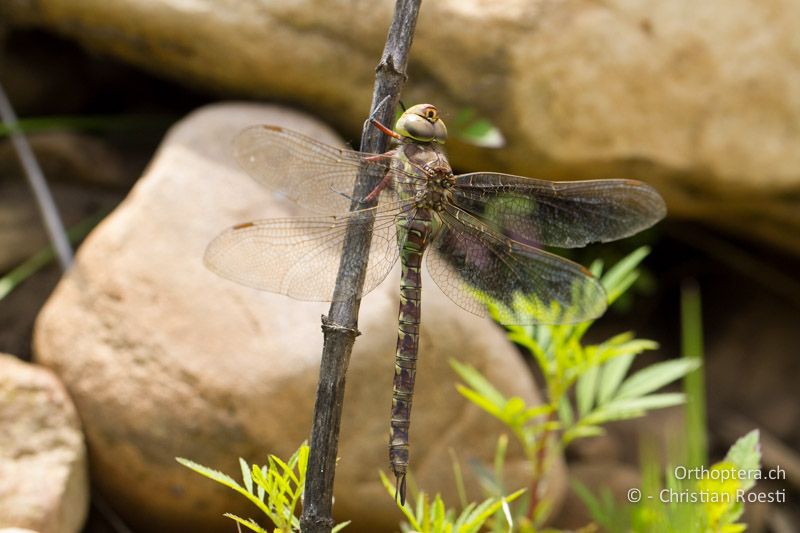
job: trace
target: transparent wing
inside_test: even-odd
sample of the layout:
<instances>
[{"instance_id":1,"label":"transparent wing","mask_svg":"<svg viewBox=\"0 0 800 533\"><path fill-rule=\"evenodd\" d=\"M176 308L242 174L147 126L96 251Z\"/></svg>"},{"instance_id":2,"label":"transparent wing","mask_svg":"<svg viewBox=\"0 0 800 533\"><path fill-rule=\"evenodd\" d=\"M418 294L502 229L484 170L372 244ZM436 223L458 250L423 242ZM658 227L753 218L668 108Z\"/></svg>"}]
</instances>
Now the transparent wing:
<instances>
[{"instance_id":1,"label":"transparent wing","mask_svg":"<svg viewBox=\"0 0 800 533\"><path fill-rule=\"evenodd\" d=\"M237 225L223 232L208 245L204 257L205 264L212 271L233 281L255 288L283 294L299 300L332 301L347 225L352 222L356 227L368 224L373 215L375 219L368 259L366 251L359 251L348 256L348 268L354 271L367 261L365 282L361 294L365 294L375 288L388 274L399 255L395 224L397 208L393 206L379 211L379 207L338 216L288 218L264 220ZM340 294L342 300L353 295Z\"/></svg>"},{"instance_id":2,"label":"transparent wing","mask_svg":"<svg viewBox=\"0 0 800 533\"><path fill-rule=\"evenodd\" d=\"M390 165L390 158L330 146L293 131L276 126L253 126L242 131L234 141L234 154L242 167L258 182L304 207L322 214L346 212L350 207L354 184L359 170L364 169L376 183L385 175ZM394 203L398 198L392 189L388 188L382 192L380 202Z\"/></svg>"},{"instance_id":3,"label":"transparent wing","mask_svg":"<svg viewBox=\"0 0 800 533\"><path fill-rule=\"evenodd\" d=\"M595 318L603 313L607 304L606 295L602 287L589 271L577 264L546 252L503 237L489 229L477 218L452 206L448 206L441 213L442 225L433 242L432 249L427 258L428 269L433 279L442 291L459 306L479 316L486 316L485 300L489 299L501 304L499 319L504 324L536 323L545 324L575 323ZM510 310L512 302L523 297L527 303L525 317L521 318Z\"/></svg>"},{"instance_id":4,"label":"transparent wing","mask_svg":"<svg viewBox=\"0 0 800 533\"><path fill-rule=\"evenodd\" d=\"M665 216L666 208L663 200L655 189L639 181L622 179L556 182L496 173L471 173L458 176L453 189L453 201L457 206L482 219L501 232L518 241L565 248L580 247L592 242L605 242L627 237L651 226Z\"/></svg>"}]
</instances>

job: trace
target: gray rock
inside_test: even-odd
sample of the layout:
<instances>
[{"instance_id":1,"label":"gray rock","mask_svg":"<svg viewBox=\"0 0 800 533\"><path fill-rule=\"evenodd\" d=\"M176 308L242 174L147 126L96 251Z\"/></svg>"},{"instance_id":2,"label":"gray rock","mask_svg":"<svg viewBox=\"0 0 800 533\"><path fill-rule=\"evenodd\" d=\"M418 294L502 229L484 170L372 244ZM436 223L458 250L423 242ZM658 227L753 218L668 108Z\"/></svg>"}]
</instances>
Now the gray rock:
<instances>
[{"instance_id":1,"label":"gray rock","mask_svg":"<svg viewBox=\"0 0 800 533\"><path fill-rule=\"evenodd\" d=\"M605 2L500 0L493 2L450 0L423 4L413 47L405 101L437 103L449 118L470 107L492 119L509 142L507 148L492 153L453 143L454 162L465 170L500 170L552 179L638 177L656 185L667 199L672 216L705 221L800 253L800 150L800 100L796 97L800 83L795 23L800 17L800 4L783 0L632 2ZM187 83L297 103L333 119L349 135L357 135L371 93L374 68L384 42L393 1L320 3L316 1L204 2L126 0L112 3L63 0L0 3L0 15L18 23L44 26L70 36L88 46Z\"/></svg>"},{"instance_id":2,"label":"gray rock","mask_svg":"<svg viewBox=\"0 0 800 533\"><path fill-rule=\"evenodd\" d=\"M11 355L0 354L0 432L3 436L0 448L0 528L8 527L33 529L41 533L75 533L81 531L88 512L89 495L86 451L77 413L61 382L47 369L23 362Z\"/></svg>"},{"instance_id":3,"label":"gray rock","mask_svg":"<svg viewBox=\"0 0 800 533\"><path fill-rule=\"evenodd\" d=\"M331 143L340 143L329 129L303 115L275 107L227 104L208 107L192 114L171 131L148 170L123 204L89 236L77 255L76 265L60 284L36 321L35 349L39 361L55 369L69 387L85 423L95 481L112 504L138 526L161 531L230 531L231 524L220 516L224 511L255 517L257 511L240 497L176 464L174 456L182 456L239 477L238 457L263 464L268 452L286 458L309 434L321 349L320 315L326 312L329 304L302 302L236 285L205 270L201 259L207 242L228 226L253 219L296 215L296 207L280 202L238 169L230 156L232 136L247 125L261 122L282 125ZM451 505L458 505L448 449L453 448L463 461L471 499L483 498L466 462L475 458L490 462L500 426L456 393L449 357L474 364L504 392L538 403L534 382L512 346L491 322L466 314L425 280L420 364L412 427L412 471L416 484L432 494L440 490ZM376 476L379 468L389 472L387 444L399 279L397 270L362 302L358 337L349 367L336 480L336 512L340 520L352 519L354 528L373 532L394 529L401 517ZM556 505L565 491L563 464L557 457L549 479L550 495ZM509 487L525 484L522 454L513 447L509 459Z\"/></svg>"}]
</instances>

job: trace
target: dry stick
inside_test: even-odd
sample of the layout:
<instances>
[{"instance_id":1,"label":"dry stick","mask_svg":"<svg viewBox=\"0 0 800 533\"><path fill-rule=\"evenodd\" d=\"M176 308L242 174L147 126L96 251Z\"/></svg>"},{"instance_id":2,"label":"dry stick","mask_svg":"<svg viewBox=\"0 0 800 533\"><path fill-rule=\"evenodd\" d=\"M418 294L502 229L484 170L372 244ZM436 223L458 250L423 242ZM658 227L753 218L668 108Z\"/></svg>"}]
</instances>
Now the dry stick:
<instances>
[{"instance_id":1,"label":"dry stick","mask_svg":"<svg viewBox=\"0 0 800 533\"><path fill-rule=\"evenodd\" d=\"M35 197L38 206L45 224L48 235L59 260L62 270L66 271L71 266L73 259L73 252L58 211L42 171L25 136L19 128L17 117L1 85L0 86L0 118L9 130L13 145Z\"/></svg>"},{"instance_id":2,"label":"dry stick","mask_svg":"<svg viewBox=\"0 0 800 533\"><path fill-rule=\"evenodd\" d=\"M312 426L309 457L301 520L301 530L305 533L330 532L334 524L332 516L333 485L345 384L345 375L357 331L357 318L361 300L360 295L365 279L368 254L372 235L372 220L367 224L351 224L346 233L333 301L328 316L323 318L324 343ZM382 57L376 69L376 79L372 100L371 115L383 124L393 124L394 112L406 76L405 71L421 0L398 0ZM376 204L375 199L368 203L361 202L377 184L377 178L370 175L369 168L362 168L354 186L352 210L370 207ZM388 137L378 131L367 122L362 132L360 151L383 154L388 148Z\"/></svg>"}]
</instances>

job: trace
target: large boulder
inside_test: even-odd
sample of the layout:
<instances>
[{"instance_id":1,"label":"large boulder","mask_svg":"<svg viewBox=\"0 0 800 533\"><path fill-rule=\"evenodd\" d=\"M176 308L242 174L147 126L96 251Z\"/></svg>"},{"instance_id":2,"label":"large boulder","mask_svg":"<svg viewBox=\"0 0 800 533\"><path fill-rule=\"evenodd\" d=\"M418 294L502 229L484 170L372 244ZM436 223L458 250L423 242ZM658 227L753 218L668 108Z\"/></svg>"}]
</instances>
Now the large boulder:
<instances>
[{"instance_id":1,"label":"large boulder","mask_svg":"<svg viewBox=\"0 0 800 533\"><path fill-rule=\"evenodd\" d=\"M227 104L205 108L189 116L171 131L148 170L123 204L90 235L78 252L75 265L59 285L38 318L35 331L36 359L56 370L68 386L84 422L94 480L111 503L130 521L153 531L230 531L231 524L220 516L226 511L257 517L255 508L243 504L243 499L177 464L174 456L182 456L239 477L238 457L263 464L268 452L286 458L309 434L321 349L320 315L326 312L328 304L301 302L239 286L207 271L201 262L205 246L227 226L257 218L293 216L298 208L283 203L237 169L230 155L232 137L248 124L263 123L283 125L333 144L340 142L328 128L300 114L269 106ZM417 485L430 493L441 491L452 506L458 503L449 452L452 447L465 464L474 458L490 462L501 427L458 395L448 360L453 357L477 366L499 389L533 403L539 402L532 377L500 329L457 308L425 278L419 371L412 427L411 470ZM362 301L360 331L349 367L336 480L336 510L340 520L353 519L353 530L382 531L394 529L401 517L378 479L378 469L388 470L387 447L394 346L397 333L398 271ZM509 459L509 488L526 483L521 451L512 447ZM565 488L562 461L557 458L549 478L550 495L557 505ZM467 475L471 498L482 498L474 477Z\"/></svg>"},{"instance_id":2,"label":"large boulder","mask_svg":"<svg viewBox=\"0 0 800 533\"><path fill-rule=\"evenodd\" d=\"M405 101L437 103L450 119L470 108L493 120L508 140L507 148L492 152L453 142L454 162L464 170L489 169L556 179L632 177L650 181L664 193L672 216L703 220L800 253L800 149L800 54L796 37L800 3L787 0L726 0L650 2L557 0L448 1L423 2L412 51ZM123 0L41 0L0 3L0 17L19 23L47 27L74 38L86 45L187 83L293 102L332 119L349 136L356 135L368 106L373 76L391 16L393 1L320 3L316 1L206 2Z\"/></svg>"},{"instance_id":3,"label":"large boulder","mask_svg":"<svg viewBox=\"0 0 800 533\"><path fill-rule=\"evenodd\" d=\"M89 508L89 489L86 450L77 413L63 385L49 369L23 362L11 355L0 354L0 434L2 438L0 449L0 531L12 531L3 528L25 528L44 533L77 533L82 530Z\"/></svg>"}]
</instances>

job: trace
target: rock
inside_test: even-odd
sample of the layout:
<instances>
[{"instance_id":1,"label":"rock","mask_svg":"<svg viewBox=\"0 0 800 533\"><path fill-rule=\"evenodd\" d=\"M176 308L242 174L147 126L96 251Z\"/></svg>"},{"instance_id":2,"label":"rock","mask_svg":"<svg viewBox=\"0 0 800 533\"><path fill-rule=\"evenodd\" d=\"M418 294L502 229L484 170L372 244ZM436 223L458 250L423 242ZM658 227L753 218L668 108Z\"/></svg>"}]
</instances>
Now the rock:
<instances>
[{"instance_id":1,"label":"rock","mask_svg":"<svg viewBox=\"0 0 800 533\"><path fill-rule=\"evenodd\" d=\"M92 100L91 87L92 72L87 69L87 56L75 43L48 32L11 28L5 19L0 22L0 64L4 81L3 88L17 115L22 118L73 115L84 113L87 106Z\"/></svg>"},{"instance_id":2,"label":"rock","mask_svg":"<svg viewBox=\"0 0 800 533\"><path fill-rule=\"evenodd\" d=\"M53 368L65 381L83 417L97 487L123 516L146 531L231 531L223 512L259 516L241 497L179 466L173 457L181 456L239 477L238 457L264 464L267 452L286 458L308 436L321 354L320 318L329 304L301 302L239 286L205 270L201 259L206 245L226 227L255 218L293 216L297 208L280 202L236 168L230 154L232 137L245 126L260 122L283 125L333 144L339 142L329 129L297 113L269 106L227 104L207 107L191 115L172 130L146 174L122 205L87 238L77 255L76 265L60 284L38 318L35 331L35 351L39 361ZM417 485L432 493L442 491L449 505L458 505L448 449L453 448L463 462L470 498L483 498L466 462L476 458L490 462L501 427L458 395L448 360L453 357L477 366L500 390L533 403L539 402L531 376L499 328L456 307L425 279L420 363L412 428L412 474ZM358 339L350 362L336 478L336 512L340 520L353 519L353 531L395 530L401 517L378 479L377 470L389 471L387 444L398 296L398 271L363 300ZM509 487L524 485L522 452L512 446L509 457ZM565 487L563 465L559 458L550 474L551 496L557 506Z\"/></svg>"},{"instance_id":3,"label":"rock","mask_svg":"<svg viewBox=\"0 0 800 533\"><path fill-rule=\"evenodd\" d=\"M783 0L696 1L680 0L664 3L499 0L495 2L453 0L424 4L417 26L405 97L406 102L433 101L451 118L470 108L490 118L509 141L506 149L491 152L453 142L454 162L464 170L499 170L554 179L633 177L650 181L664 193L672 216L700 220L800 253L800 150L800 101L796 97L800 74L795 36L800 4ZM37 2L7 2L0 5L0 14L17 24L46 27L79 40L84 45L191 84L293 102L332 119L348 136L357 136L371 93L374 68L384 41L394 2L341 2L325 10L315 1L208 4L203 9L179 0L161 2L41 0Z\"/></svg>"},{"instance_id":4,"label":"rock","mask_svg":"<svg viewBox=\"0 0 800 533\"><path fill-rule=\"evenodd\" d=\"M129 174L124 167L121 155L106 142L94 136L74 132L56 131L48 131L28 135L28 140L43 172L51 181L79 183L109 187L127 188L132 185ZM0 171L5 176L18 176L21 180L24 176L16 154L10 142L0 144Z\"/></svg>"},{"instance_id":5,"label":"rock","mask_svg":"<svg viewBox=\"0 0 800 533\"><path fill-rule=\"evenodd\" d=\"M0 433L3 437L0 453L0 528L9 527L33 529L41 533L73 533L81 531L88 512L89 495L86 451L78 417L75 408L60 381L46 369L22 362L12 355L0 354Z\"/></svg>"}]
</instances>

